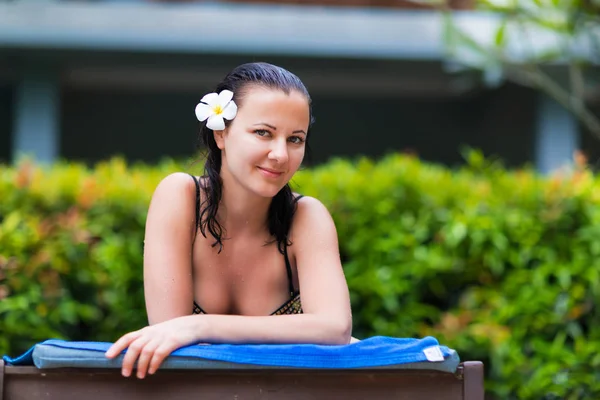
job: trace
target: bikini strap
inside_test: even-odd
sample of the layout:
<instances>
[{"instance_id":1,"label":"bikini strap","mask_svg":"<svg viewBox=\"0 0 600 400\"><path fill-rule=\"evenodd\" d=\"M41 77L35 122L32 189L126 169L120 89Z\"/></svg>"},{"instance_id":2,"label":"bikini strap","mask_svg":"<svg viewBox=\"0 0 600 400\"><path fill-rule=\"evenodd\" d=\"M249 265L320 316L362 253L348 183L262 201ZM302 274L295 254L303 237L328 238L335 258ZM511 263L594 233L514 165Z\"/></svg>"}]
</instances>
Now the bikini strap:
<instances>
[{"instance_id":1,"label":"bikini strap","mask_svg":"<svg viewBox=\"0 0 600 400\"><path fill-rule=\"evenodd\" d=\"M285 261L287 274L288 278L289 290L292 297L295 295L295 291L293 283L293 277L292 270L287 251L287 238L284 244L283 252ZM293 200L296 204L303 196L304 195L300 195Z\"/></svg>"},{"instance_id":2,"label":"bikini strap","mask_svg":"<svg viewBox=\"0 0 600 400\"><path fill-rule=\"evenodd\" d=\"M287 251L287 243L285 243L284 246L284 257L285 261L288 280L289 290L292 298L295 294L295 289L294 291L293 281L292 270Z\"/></svg>"}]
</instances>

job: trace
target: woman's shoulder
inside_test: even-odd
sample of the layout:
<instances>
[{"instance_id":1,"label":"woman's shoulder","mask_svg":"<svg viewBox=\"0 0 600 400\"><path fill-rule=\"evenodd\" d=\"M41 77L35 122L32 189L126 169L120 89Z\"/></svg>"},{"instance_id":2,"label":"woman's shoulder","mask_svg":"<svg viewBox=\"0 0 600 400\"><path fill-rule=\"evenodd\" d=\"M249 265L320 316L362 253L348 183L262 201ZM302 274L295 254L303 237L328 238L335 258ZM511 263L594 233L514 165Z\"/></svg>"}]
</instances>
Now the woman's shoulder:
<instances>
[{"instance_id":1,"label":"woman's shoulder","mask_svg":"<svg viewBox=\"0 0 600 400\"><path fill-rule=\"evenodd\" d=\"M304 195L300 193L294 192L292 192L293 197L296 202L297 202L298 206L298 208L303 207L315 207L316 204L322 204L319 200L311 196Z\"/></svg>"},{"instance_id":2,"label":"woman's shoulder","mask_svg":"<svg viewBox=\"0 0 600 400\"><path fill-rule=\"evenodd\" d=\"M173 206L182 205L186 205L192 201L196 191L196 186L193 175L182 172L174 172L164 177L158 184L152 197L152 205L174 208Z\"/></svg>"},{"instance_id":3,"label":"woman's shoulder","mask_svg":"<svg viewBox=\"0 0 600 400\"><path fill-rule=\"evenodd\" d=\"M301 194L302 193L293 192L293 196L298 204L298 208L303 208L308 209L317 208L321 209L326 207L320 200L314 197Z\"/></svg>"},{"instance_id":4,"label":"woman's shoulder","mask_svg":"<svg viewBox=\"0 0 600 400\"><path fill-rule=\"evenodd\" d=\"M336 251L338 244L337 232L334 221L327 207L319 199L309 196L304 196L298 201L298 205L290 231L291 253L294 258L296 265L300 265L300 260L310 258L307 254L324 254L320 252Z\"/></svg>"},{"instance_id":5,"label":"woman's shoulder","mask_svg":"<svg viewBox=\"0 0 600 400\"><path fill-rule=\"evenodd\" d=\"M184 172L173 172L163 178L159 183L156 190L169 192L173 190L182 191L180 190L195 191L202 188L205 189L207 184L207 178L204 176L198 176Z\"/></svg>"},{"instance_id":6,"label":"woman's shoulder","mask_svg":"<svg viewBox=\"0 0 600 400\"><path fill-rule=\"evenodd\" d=\"M194 180L198 180L202 178L200 177L194 176L188 173L182 172L173 172L163 178L158 184L157 189L161 189L168 188L168 189L181 188L182 189L195 186Z\"/></svg>"},{"instance_id":7,"label":"woman's shoulder","mask_svg":"<svg viewBox=\"0 0 600 400\"><path fill-rule=\"evenodd\" d=\"M294 193L294 195L297 200L297 209L294 215L294 222L292 226L292 230L296 235L311 231L323 226L329 226L332 222L332 218L330 213L326 206L321 201L314 197L310 196L304 196Z\"/></svg>"},{"instance_id":8,"label":"woman's shoulder","mask_svg":"<svg viewBox=\"0 0 600 400\"><path fill-rule=\"evenodd\" d=\"M176 172L168 175L159 182L152 196L148 210L146 221L146 233L147 237L158 237L167 233L171 239L175 237L181 238L189 233L191 238L195 230L194 219L195 207L195 194L196 190L194 181L190 175L182 172Z\"/></svg>"}]
</instances>

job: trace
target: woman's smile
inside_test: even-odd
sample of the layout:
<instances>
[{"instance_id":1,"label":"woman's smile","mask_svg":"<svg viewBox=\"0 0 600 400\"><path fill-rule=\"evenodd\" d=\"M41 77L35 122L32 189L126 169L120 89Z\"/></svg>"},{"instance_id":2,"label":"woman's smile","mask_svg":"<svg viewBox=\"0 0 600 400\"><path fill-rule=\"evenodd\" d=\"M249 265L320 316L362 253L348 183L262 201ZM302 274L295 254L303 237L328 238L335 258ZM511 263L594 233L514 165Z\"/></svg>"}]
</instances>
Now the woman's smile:
<instances>
[{"instance_id":1,"label":"woman's smile","mask_svg":"<svg viewBox=\"0 0 600 400\"><path fill-rule=\"evenodd\" d=\"M278 178L283 175L284 172L258 166L257 168L258 168L265 177L270 178Z\"/></svg>"}]
</instances>

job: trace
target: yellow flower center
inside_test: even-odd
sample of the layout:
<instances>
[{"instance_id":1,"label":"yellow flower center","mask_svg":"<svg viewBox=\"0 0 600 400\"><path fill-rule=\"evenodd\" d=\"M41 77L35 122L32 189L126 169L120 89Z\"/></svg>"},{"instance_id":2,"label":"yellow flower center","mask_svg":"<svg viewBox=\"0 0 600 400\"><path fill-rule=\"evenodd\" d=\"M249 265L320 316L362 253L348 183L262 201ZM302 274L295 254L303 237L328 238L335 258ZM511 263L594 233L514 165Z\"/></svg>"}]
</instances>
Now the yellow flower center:
<instances>
[{"instance_id":1,"label":"yellow flower center","mask_svg":"<svg viewBox=\"0 0 600 400\"><path fill-rule=\"evenodd\" d=\"M213 111L215 115L219 115L223 113L223 109L220 105L216 105L213 110Z\"/></svg>"}]
</instances>

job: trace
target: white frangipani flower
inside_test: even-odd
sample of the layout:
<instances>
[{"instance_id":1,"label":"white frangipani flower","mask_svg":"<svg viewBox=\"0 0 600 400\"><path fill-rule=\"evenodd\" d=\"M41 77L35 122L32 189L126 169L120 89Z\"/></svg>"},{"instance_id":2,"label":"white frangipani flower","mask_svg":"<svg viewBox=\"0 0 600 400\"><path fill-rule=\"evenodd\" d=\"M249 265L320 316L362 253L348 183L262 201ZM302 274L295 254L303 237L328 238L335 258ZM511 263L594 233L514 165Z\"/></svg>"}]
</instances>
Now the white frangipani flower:
<instances>
[{"instance_id":1,"label":"white frangipani flower","mask_svg":"<svg viewBox=\"0 0 600 400\"><path fill-rule=\"evenodd\" d=\"M225 123L224 119L231 120L237 115L237 106L233 100L233 92L228 90L224 90L219 93L210 93L204 96L196 107L195 112L197 119L202 122L208 119L206 126L210 129L215 130L223 130L225 127Z\"/></svg>"}]
</instances>

